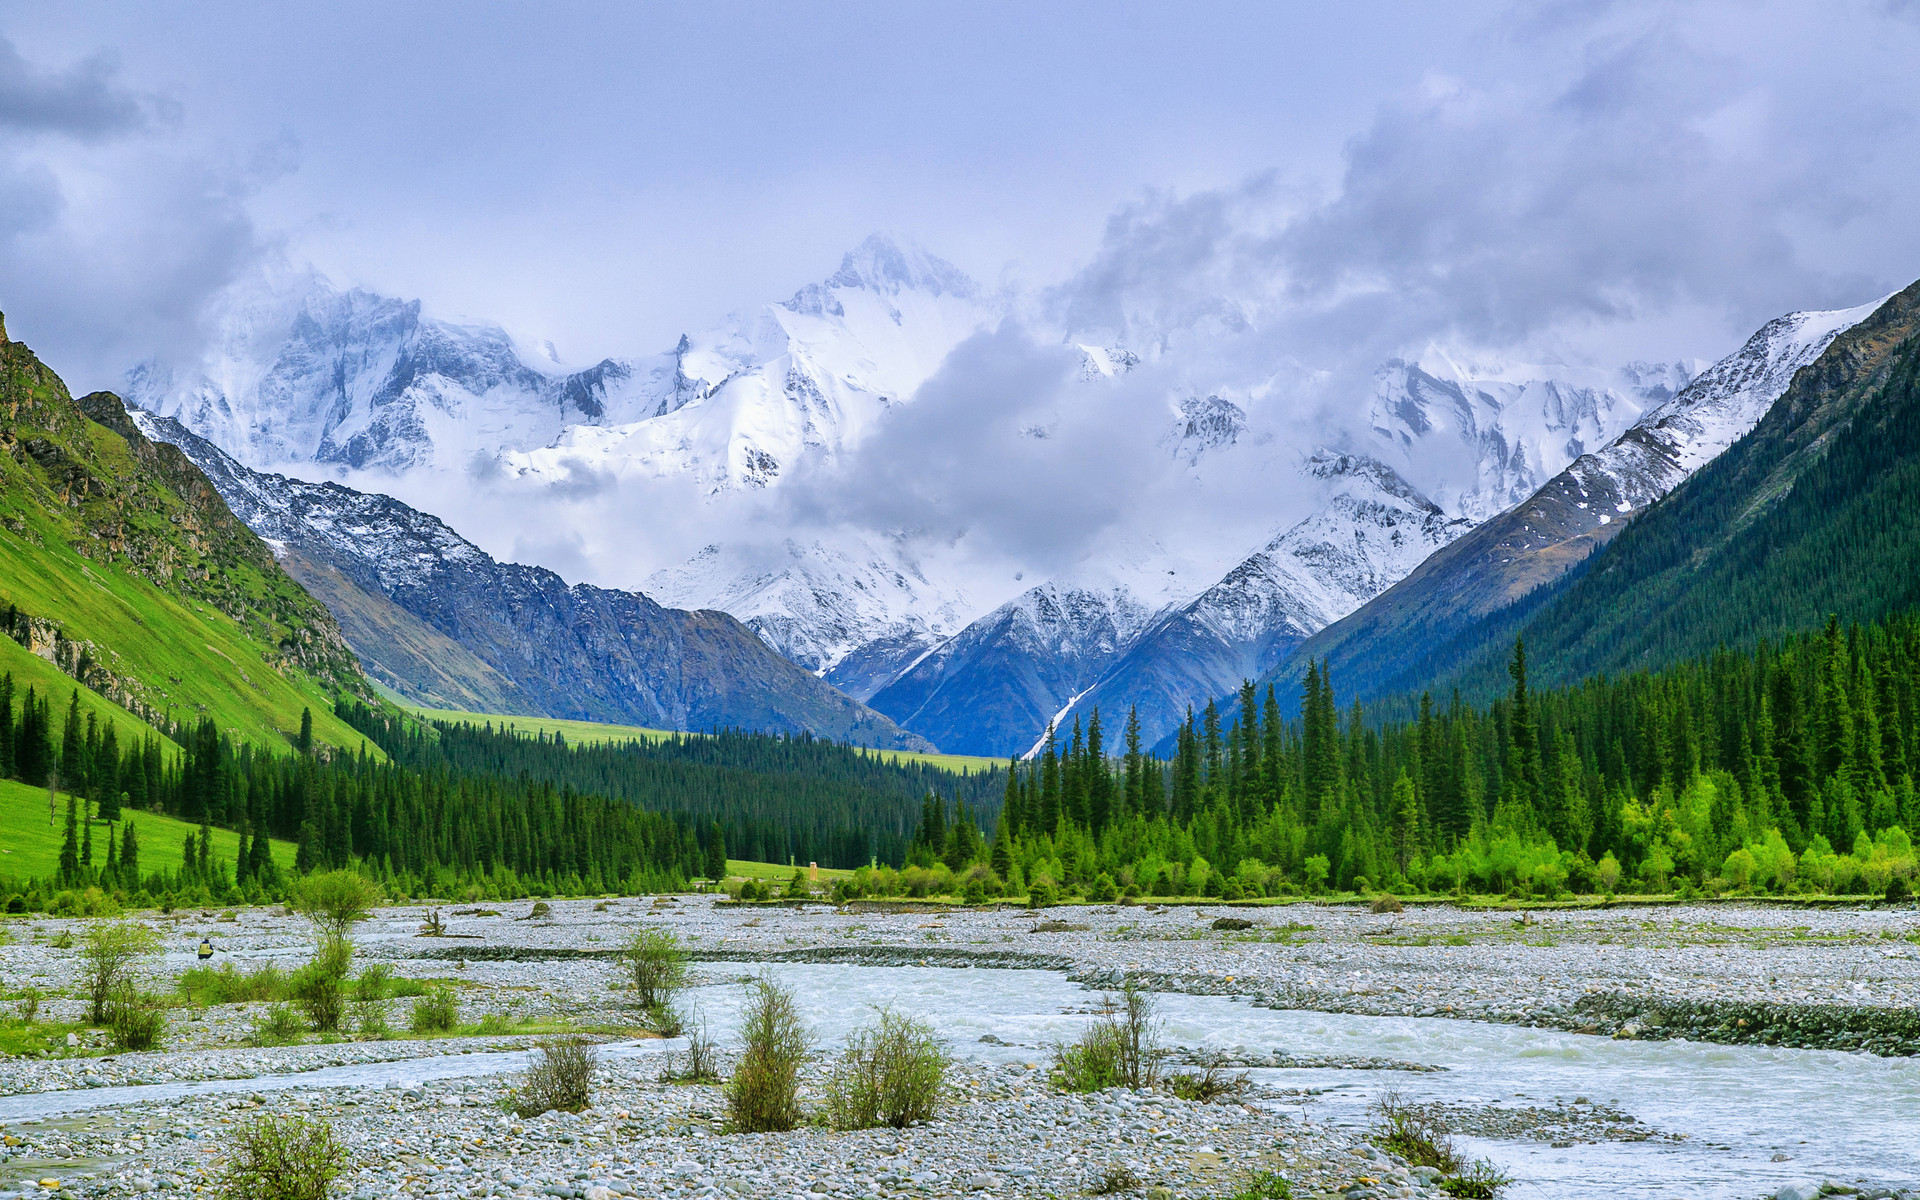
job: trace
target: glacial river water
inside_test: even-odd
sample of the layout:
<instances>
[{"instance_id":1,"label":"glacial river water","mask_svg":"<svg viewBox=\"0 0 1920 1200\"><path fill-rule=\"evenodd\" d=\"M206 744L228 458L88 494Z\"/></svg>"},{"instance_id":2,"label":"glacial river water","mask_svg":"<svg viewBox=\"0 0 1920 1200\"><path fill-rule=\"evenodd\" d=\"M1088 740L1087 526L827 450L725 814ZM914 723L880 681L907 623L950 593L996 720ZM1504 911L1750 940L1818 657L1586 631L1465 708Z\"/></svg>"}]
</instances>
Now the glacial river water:
<instances>
[{"instance_id":1,"label":"glacial river water","mask_svg":"<svg viewBox=\"0 0 1920 1200\"><path fill-rule=\"evenodd\" d=\"M1634 1200L1754 1199L1793 1179L1868 1177L1880 1183L1920 1183L1920 1061L1833 1052L1722 1046L1681 1041L1629 1042L1519 1027L1435 1018L1365 1017L1264 1009L1226 998L1163 994L1157 997L1168 1043L1192 1048L1382 1058L1447 1067L1441 1072L1310 1069L1253 1071L1261 1084L1320 1091L1312 1098L1275 1104L1288 1119L1363 1126L1368 1105L1383 1088L1396 1087L1411 1099L1461 1104L1550 1105L1579 1097L1623 1110L1660 1133L1685 1133L1686 1140L1551 1147L1540 1142L1461 1140L1471 1153L1492 1158L1519 1179L1507 1194L1515 1200L1582 1200L1599 1195ZM932 1020L958 1054L993 1061L1042 1062L1047 1043L1074 1036L1100 996L1049 971L779 964L764 968L792 988L820 1044L831 1046L880 1004ZM258 1091L297 1086L356 1087L484 1075L520 1068L524 1053L490 1053L447 1056L243 1080L98 1089L0 1098L0 1122L188 1094ZM733 1041L746 989L729 982L693 989L686 997L722 1046ZM604 1051L617 1056L654 1055L676 1043L628 1043ZM711 964L710 976L736 981L758 969L735 964ZM989 1033L1009 1046L979 1041Z\"/></svg>"}]
</instances>

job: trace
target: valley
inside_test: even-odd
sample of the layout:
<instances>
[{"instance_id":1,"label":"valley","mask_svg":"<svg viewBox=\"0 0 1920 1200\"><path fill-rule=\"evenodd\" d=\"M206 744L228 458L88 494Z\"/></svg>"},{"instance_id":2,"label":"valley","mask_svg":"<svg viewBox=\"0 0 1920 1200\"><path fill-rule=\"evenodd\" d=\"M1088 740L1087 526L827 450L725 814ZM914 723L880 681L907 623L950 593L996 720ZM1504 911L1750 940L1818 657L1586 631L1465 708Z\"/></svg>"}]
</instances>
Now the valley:
<instances>
[{"instance_id":1,"label":"valley","mask_svg":"<svg viewBox=\"0 0 1920 1200\"><path fill-rule=\"evenodd\" d=\"M1112 1169L1178 1195L1229 1195L1261 1169L1284 1174L1298 1196L1442 1194L1380 1146L1369 1105L1386 1089L1445 1113L1462 1140L1540 1196L1690 1194L1748 1198L1810 1180L1863 1188L1910 1179L1920 1167L1885 1140L1888 1118L1845 1101L1863 1078L1888 1102L1920 1088L1911 1060L1816 1049L1856 1018L1908 1009L1920 998L1919 930L1910 911L1758 908L1744 905L1476 911L1429 905L1385 915L1352 905L1074 907L1048 911L759 905L687 897L554 903L537 916L524 904L449 916L440 938L418 936L426 907L382 907L356 929L357 957L405 980L449 981L462 1022L440 1036L316 1038L277 1048L252 1044L266 1004L183 1004L170 1012L165 1046L137 1054L72 1050L11 1068L0 1101L10 1154L0 1177L82 1196L150 1195L198 1178L202 1159L235 1125L270 1113L330 1122L354 1150L344 1194L553 1195L552 1187L613 1195L1052 1195L1085 1191ZM637 930L670 931L694 959L682 1003L732 1061L753 977L792 987L814 1047L801 1097L815 1104L839 1043L874 1003L932 1019L955 1061L941 1116L905 1131L732 1133L718 1088L659 1079L686 1039L659 1039L622 987L615 949ZM1211 1062L1248 1079L1236 1101L1198 1104L1163 1089L1078 1095L1048 1084L1050 1046L1077 1034L1123 977L1152 988L1171 1075ZM167 951L150 965L157 981L187 968L202 935L242 969L298 964L309 950L304 922L245 907L225 920L185 912L160 922ZM497 1107L542 1031L571 1025L601 1043L592 1108L521 1120ZM6 975L44 988L43 1021L72 1021L73 954L50 945L85 923L11 920ZM1778 1033L1714 1049L1715 1033L1667 1016L1692 1004L1773 1012ZM389 1024L404 1024L405 1002L387 1001Z\"/></svg>"}]
</instances>

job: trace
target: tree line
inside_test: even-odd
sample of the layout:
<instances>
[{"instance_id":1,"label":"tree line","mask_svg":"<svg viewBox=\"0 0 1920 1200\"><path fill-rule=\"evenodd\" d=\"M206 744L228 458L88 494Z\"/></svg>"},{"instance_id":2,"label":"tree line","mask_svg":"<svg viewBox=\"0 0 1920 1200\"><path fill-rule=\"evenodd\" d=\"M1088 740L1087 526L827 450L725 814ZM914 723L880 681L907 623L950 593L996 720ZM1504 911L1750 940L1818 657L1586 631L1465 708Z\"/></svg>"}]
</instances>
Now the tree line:
<instances>
[{"instance_id":1,"label":"tree line","mask_svg":"<svg viewBox=\"0 0 1920 1200\"><path fill-rule=\"evenodd\" d=\"M1423 694L1409 720L1375 721L1357 702L1342 714L1332 678L1316 662L1302 684L1298 719L1284 719L1276 691L1244 685L1229 713L1212 704L1187 719L1167 760L1145 752L1131 713L1115 748L1100 712L1049 738L1033 761L1009 763L1000 818L990 838L981 836L972 810L929 807L912 842L913 873L870 875L871 890L1069 891L1104 899L1120 893L1239 895L1374 889L1552 895L1630 890L1902 890L1915 867L1908 831L1920 821L1913 774L1920 763L1920 621L1907 614L1871 624L1827 627L1744 651L1725 650L1665 667L1541 692L1529 687L1525 643L1513 643L1507 694L1483 708Z\"/></svg>"},{"instance_id":2,"label":"tree line","mask_svg":"<svg viewBox=\"0 0 1920 1200\"><path fill-rule=\"evenodd\" d=\"M958 773L918 761L888 759L881 754L803 733L790 735L724 731L574 745L559 734L521 732L509 724L424 721L343 699L335 712L396 761L420 769L443 768L465 775L527 777L686 818L705 831L717 822L735 859L852 868L876 862L900 865L928 794L939 794L950 804L998 806L999 770Z\"/></svg>"}]
</instances>

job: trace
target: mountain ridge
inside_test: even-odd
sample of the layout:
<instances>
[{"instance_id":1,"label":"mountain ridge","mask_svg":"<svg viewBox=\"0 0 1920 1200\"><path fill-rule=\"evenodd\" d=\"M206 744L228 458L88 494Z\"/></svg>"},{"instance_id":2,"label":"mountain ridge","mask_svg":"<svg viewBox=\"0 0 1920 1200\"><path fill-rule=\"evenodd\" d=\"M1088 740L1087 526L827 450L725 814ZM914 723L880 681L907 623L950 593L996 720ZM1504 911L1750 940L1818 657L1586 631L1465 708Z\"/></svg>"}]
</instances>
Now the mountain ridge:
<instances>
[{"instance_id":1,"label":"mountain ridge","mask_svg":"<svg viewBox=\"0 0 1920 1200\"><path fill-rule=\"evenodd\" d=\"M667 609L642 594L569 583L544 568L498 562L439 520L385 496L252 471L170 418L133 409L132 420L156 439L172 442L202 466L237 514L274 547L291 569L348 618L360 651L390 687L447 702L478 698L502 711L677 729L726 728L804 731L896 749L925 750L932 747L780 657L735 619L721 612Z\"/></svg>"}]
</instances>

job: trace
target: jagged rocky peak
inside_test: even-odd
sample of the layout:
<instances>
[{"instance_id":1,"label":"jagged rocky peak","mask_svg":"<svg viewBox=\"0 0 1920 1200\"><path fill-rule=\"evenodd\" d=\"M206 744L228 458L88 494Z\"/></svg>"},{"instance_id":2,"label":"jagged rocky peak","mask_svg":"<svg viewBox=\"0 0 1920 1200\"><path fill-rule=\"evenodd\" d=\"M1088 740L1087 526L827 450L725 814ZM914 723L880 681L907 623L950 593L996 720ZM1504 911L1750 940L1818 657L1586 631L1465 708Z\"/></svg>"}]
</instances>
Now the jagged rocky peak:
<instances>
[{"instance_id":1,"label":"jagged rocky peak","mask_svg":"<svg viewBox=\"0 0 1920 1200\"><path fill-rule=\"evenodd\" d=\"M1186 396L1179 401L1177 414L1166 440L1176 456L1194 466L1208 452L1234 445L1247 427L1247 414L1239 405L1216 394L1204 396Z\"/></svg>"}]
</instances>

